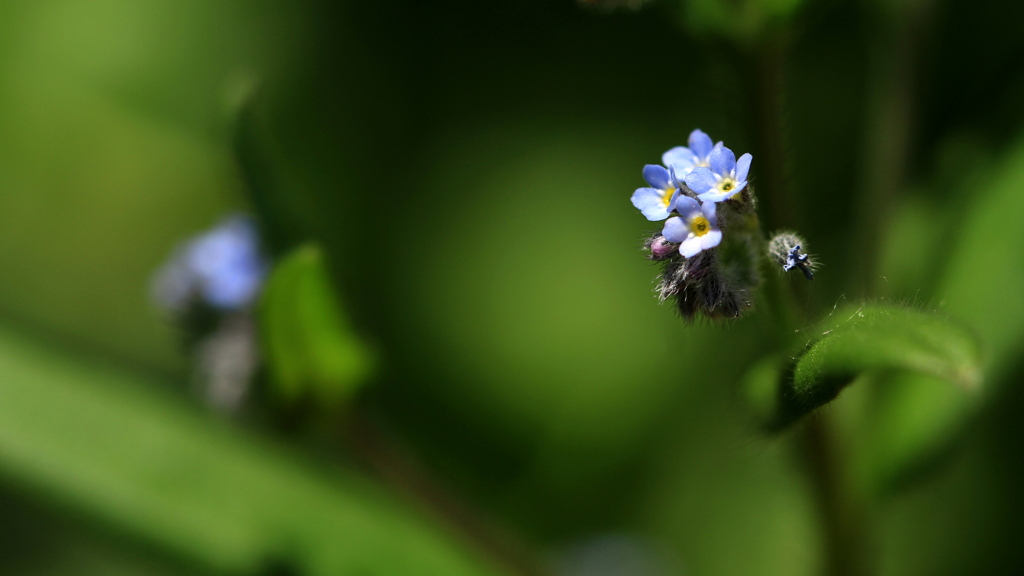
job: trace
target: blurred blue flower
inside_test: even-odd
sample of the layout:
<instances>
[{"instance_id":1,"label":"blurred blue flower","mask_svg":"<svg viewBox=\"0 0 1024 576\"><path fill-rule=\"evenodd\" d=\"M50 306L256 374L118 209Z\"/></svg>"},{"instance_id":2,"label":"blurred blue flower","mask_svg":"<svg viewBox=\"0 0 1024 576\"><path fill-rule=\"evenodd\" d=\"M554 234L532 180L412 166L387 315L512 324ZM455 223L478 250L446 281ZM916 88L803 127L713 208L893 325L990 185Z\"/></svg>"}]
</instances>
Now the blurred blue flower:
<instances>
[{"instance_id":1,"label":"blurred blue flower","mask_svg":"<svg viewBox=\"0 0 1024 576\"><path fill-rule=\"evenodd\" d=\"M687 258L694 256L702 251L718 246L722 238L722 233L717 224L715 203L709 201L702 204L687 196L678 196L673 209L681 215L667 219L662 234L667 241L680 243L679 250L681 255Z\"/></svg>"},{"instance_id":2,"label":"blurred blue flower","mask_svg":"<svg viewBox=\"0 0 1024 576\"><path fill-rule=\"evenodd\" d=\"M705 133L699 129L695 129L690 134L688 140L689 147L677 146L664 153L662 158L663 164L673 170L678 178L683 178L697 167L706 167L710 166L709 156L714 148L711 138Z\"/></svg>"},{"instance_id":3,"label":"blurred blue flower","mask_svg":"<svg viewBox=\"0 0 1024 576\"><path fill-rule=\"evenodd\" d=\"M213 229L189 241L174 254L171 259L157 273L154 285L154 294L159 303L171 310L183 311L198 297L211 307L226 311L243 309L252 304L261 287L268 268L260 252L258 232L252 218L240 215L233 215L224 219Z\"/></svg>"},{"instance_id":4,"label":"blurred blue flower","mask_svg":"<svg viewBox=\"0 0 1024 576\"><path fill-rule=\"evenodd\" d=\"M631 200L634 206L639 209L648 220L653 221L663 220L669 216L673 202L678 194L678 181L673 173L669 170L659 165L646 165L643 170L643 176L651 187L637 189L632 196Z\"/></svg>"},{"instance_id":5,"label":"blurred blue flower","mask_svg":"<svg viewBox=\"0 0 1024 576\"><path fill-rule=\"evenodd\" d=\"M685 184L697 194L699 199L706 202L718 202L732 198L743 190L747 184L747 178L752 158L750 153L745 154L737 161L733 152L719 143L714 148L709 156L709 167L697 167L685 176Z\"/></svg>"}]
</instances>

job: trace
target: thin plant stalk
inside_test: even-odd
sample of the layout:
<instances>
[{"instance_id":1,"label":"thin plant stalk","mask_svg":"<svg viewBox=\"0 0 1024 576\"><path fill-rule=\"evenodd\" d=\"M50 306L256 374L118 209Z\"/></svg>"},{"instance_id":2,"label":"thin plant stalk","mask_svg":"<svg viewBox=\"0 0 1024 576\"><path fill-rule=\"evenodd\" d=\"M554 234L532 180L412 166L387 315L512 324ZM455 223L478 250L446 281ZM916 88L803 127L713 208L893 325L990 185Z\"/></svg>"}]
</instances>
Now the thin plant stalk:
<instances>
[{"instance_id":1,"label":"thin plant stalk","mask_svg":"<svg viewBox=\"0 0 1024 576\"><path fill-rule=\"evenodd\" d=\"M853 276L850 286L863 287L864 297L875 297L882 282L879 267L882 247L889 224L889 210L880 210L879 206L890 205L899 198L901 191L906 187L915 120L914 108L916 69L920 49L932 10L933 0L908 0L894 3L894 13L882 23L882 33L872 52L872 69L869 85L867 119L864 148L864 181L857 208L855 225L858 241L851 269Z\"/></svg>"},{"instance_id":2,"label":"thin plant stalk","mask_svg":"<svg viewBox=\"0 0 1024 576\"><path fill-rule=\"evenodd\" d=\"M870 572L870 559L866 553L868 534L865 511L850 484L850 473L842 465L839 448L826 414L820 413L809 417L795 438L807 477L812 487L823 533L823 575L828 576L859 576ZM800 218L796 202L787 186L785 171L788 167L783 129L785 104L785 30L777 29L765 34L754 54L753 70L757 79L756 91L749 100L757 148L763 160L759 164L764 170L758 190L766 198L768 220L773 227L798 227ZM798 327L798 319L807 316L806 299L795 293L791 283L785 282L775 269L766 274L764 290L772 310L777 346L784 347L789 345Z\"/></svg>"}]
</instances>

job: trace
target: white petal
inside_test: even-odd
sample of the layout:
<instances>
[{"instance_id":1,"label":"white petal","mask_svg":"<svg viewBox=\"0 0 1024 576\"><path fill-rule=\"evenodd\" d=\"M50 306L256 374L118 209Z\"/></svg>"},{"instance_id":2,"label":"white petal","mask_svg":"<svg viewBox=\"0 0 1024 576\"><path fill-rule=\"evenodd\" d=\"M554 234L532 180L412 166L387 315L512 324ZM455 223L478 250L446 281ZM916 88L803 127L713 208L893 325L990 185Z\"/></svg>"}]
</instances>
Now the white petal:
<instances>
[{"instance_id":1,"label":"white petal","mask_svg":"<svg viewBox=\"0 0 1024 576\"><path fill-rule=\"evenodd\" d=\"M691 235L680 244L680 254L686 258L689 258L697 254L702 251L701 241L700 237Z\"/></svg>"},{"instance_id":2,"label":"white petal","mask_svg":"<svg viewBox=\"0 0 1024 576\"><path fill-rule=\"evenodd\" d=\"M705 250L718 246L722 238L722 231L713 229L701 237L701 248Z\"/></svg>"}]
</instances>

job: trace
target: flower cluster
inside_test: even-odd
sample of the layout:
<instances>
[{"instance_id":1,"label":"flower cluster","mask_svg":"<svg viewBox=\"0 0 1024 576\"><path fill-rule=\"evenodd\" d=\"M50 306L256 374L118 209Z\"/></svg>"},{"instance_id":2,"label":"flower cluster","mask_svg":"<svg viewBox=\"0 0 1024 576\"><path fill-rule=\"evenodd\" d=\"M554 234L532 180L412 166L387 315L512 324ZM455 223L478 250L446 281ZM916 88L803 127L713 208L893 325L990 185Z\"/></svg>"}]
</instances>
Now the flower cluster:
<instances>
[{"instance_id":1,"label":"flower cluster","mask_svg":"<svg viewBox=\"0 0 1024 576\"><path fill-rule=\"evenodd\" d=\"M668 242L679 243L680 254L686 258L718 246L722 238L722 232L718 225L715 204L729 200L741 200L743 196L738 196L747 186L747 178L752 157L748 152L737 160L734 153L721 142L714 144L707 134L697 128L689 135L688 147L678 146L664 153L662 159L663 165L646 165L643 174L650 187L636 189L631 202L651 221L667 220L662 235Z\"/></svg>"},{"instance_id":2,"label":"flower cluster","mask_svg":"<svg viewBox=\"0 0 1024 576\"><path fill-rule=\"evenodd\" d=\"M260 364L257 325L252 313L270 267L261 249L257 224L251 217L235 214L224 218L213 228L183 242L154 276L152 288L155 301L169 313L196 358L196 383L205 399L212 407L224 412L234 412L240 409L252 389L252 382Z\"/></svg>"},{"instance_id":3,"label":"flower cluster","mask_svg":"<svg viewBox=\"0 0 1024 576\"><path fill-rule=\"evenodd\" d=\"M708 317L738 317L742 310L750 306L750 293L759 280L756 253L750 248L756 245L756 218L752 218L754 201L747 179L752 158L751 154L744 154L737 160L735 154L721 142L716 143L705 133L698 129L689 134L688 146L675 147L662 154L662 165L645 165L643 175L649 186L636 190L632 197L633 204L649 221L664 221L662 232L649 239L646 245L652 259L665 264L658 287L661 299L674 298L683 317L690 320L699 312ZM731 238L726 246L732 250L719 255L720 247L727 236Z\"/></svg>"},{"instance_id":4,"label":"flower cluster","mask_svg":"<svg viewBox=\"0 0 1024 576\"><path fill-rule=\"evenodd\" d=\"M662 230L648 239L645 244L651 259L663 265L657 288L661 301L673 298L683 319L691 320L699 313L708 318L736 318L752 305L751 295L761 280L760 272L765 255L784 272L798 269L810 281L817 264L806 252L807 243L791 232L780 232L767 245L756 214L756 198L748 180L752 157L749 153L736 158L735 154L721 142L716 143L705 133L698 129L689 134L688 146L674 147L662 155L662 165L646 165L642 173L649 186L637 189L632 196L632 203L649 221L664 221Z\"/></svg>"}]
</instances>

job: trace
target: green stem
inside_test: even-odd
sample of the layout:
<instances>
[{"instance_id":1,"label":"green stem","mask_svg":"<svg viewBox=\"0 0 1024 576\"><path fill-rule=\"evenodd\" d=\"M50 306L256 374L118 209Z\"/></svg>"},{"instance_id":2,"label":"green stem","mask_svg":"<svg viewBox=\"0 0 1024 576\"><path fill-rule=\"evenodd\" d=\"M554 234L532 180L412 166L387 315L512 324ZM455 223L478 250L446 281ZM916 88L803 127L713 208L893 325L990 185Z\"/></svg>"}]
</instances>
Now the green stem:
<instances>
[{"instance_id":1,"label":"green stem","mask_svg":"<svg viewBox=\"0 0 1024 576\"><path fill-rule=\"evenodd\" d=\"M767 31L755 50L747 56L753 59L748 67L755 81L755 89L748 93L748 98L753 134L759 189L769 191L764 198L764 212L770 229L798 227L799 221L798 206L788 186L786 174L788 167L783 127L784 121L784 109L786 33L782 28Z\"/></svg>"},{"instance_id":2,"label":"green stem","mask_svg":"<svg viewBox=\"0 0 1024 576\"><path fill-rule=\"evenodd\" d=\"M824 564L822 573L826 576L859 576L872 573L868 548L865 510L850 483L850 475L845 467L827 413L819 413L809 417L800 431L799 442L808 475L813 487L824 538Z\"/></svg>"},{"instance_id":3,"label":"green stem","mask_svg":"<svg viewBox=\"0 0 1024 576\"><path fill-rule=\"evenodd\" d=\"M865 178L856 214L856 255L852 260L850 286L862 286L865 298L875 296L882 281L879 264L884 237L889 224L890 210L883 207L891 206L905 187L914 125L914 93L915 71L920 46L931 10L932 0L917 0L898 3L891 18L883 23L881 37L872 54L872 76L869 80L868 118L864 146Z\"/></svg>"},{"instance_id":4,"label":"green stem","mask_svg":"<svg viewBox=\"0 0 1024 576\"><path fill-rule=\"evenodd\" d=\"M866 527L857 498L849 483L850 474L843 467L836 441L825 415L819 413L811 416L801 429L799 446L818 509L824 537L824 575L829 576L858 576L868 573L868 559L865 553ZM766 191L767 219L772 227L796 227L800 220L797 203L786 185L785 171L787 167L783 129L785 74L785 29L768 32L758 48L754 70L758 88L750 100L756 147L760 154L759 189ZM807 310L797 302L806 300L793 292L793 286L769 264L765 276L764 292L771 309L775 345L785 348L791 343L801 315L806 316Z\"/></svg>"}]
</instances>

